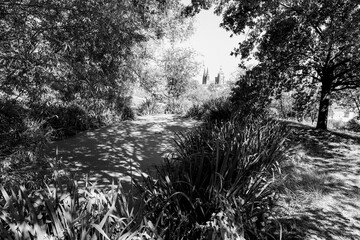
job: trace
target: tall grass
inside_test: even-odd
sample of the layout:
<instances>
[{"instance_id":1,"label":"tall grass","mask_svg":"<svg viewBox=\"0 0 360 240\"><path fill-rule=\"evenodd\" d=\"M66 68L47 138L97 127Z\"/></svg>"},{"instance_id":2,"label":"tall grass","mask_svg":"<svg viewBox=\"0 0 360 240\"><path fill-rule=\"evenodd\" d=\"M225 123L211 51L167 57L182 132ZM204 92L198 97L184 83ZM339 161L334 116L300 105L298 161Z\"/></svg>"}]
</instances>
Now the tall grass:
<instances>
[{"instance_id":1,"label":"tall grass","mask_svg":"<svg viewBox=\"0 0 360 240\"><path fill-rule=\"evenodd\" d=\"M158 169L156 178L146 177L144 185L140 185L145 203L145 215L153 223L155 235L164 239L264 239L268 238L266 219L270 214L276 192L273 187L279 162L283 159L284 153L283 145L286 132L282 126L273 120L267 119L246 119L232 118L231 121L216 125L206 124L187 134L178 134L176 153L168 158L164 166Z\"/></svg>"},{"instance_id":2,"label":"tall grass","mask_svg":"<svg viewBox=\"0 0 360 240\"><path fill-rule=\"evenodd\" d=\"M140 106L138 107L137 112L140 116L147 115L159 114L163 114L164 112L164 110L160 103L159 103L154 99L146 99L146 100L142 102Z\"/></svg>"},{"instance_id":3,"label":"tall grass","mask_svg":"<svg viewBox=\"0 0 360 240\"><path fill-rule=\"evenodd\" d=\"M213 123L216 122L228 121L231 117L232 116L234 107L233 107L228 98L222 97L218 97L220 98L211 99L205 102L204 104L200 105L194 105L186 112L185 117L188 117Z\"/></svg>"},{"instance_id":4,"label":"tall grass","mask_svg":"<svg viewBox=\"0 0 360 240\"><path fill-rule=\"evenodd\" d=\"M112 186L111 190L106 192L94 186L79 190L74 182L69 182L68 186L59 185L54 188L49 187L43 190L29 191L23 186L17 192L13 191L7 192L2 185L0 188L2 196L0 199L0 237L3 239L135 239L135 237L142 237L135 222L136 216L129 206L129 202L122 191L121 185L116 186Z\"/></svg>"},{"instance_id":5,"label":"tall grass","mask_svg":"<svg viewBox=\"0 0 360 240\"><path fill-rule=\"evenodd\" d=\"M46 121L38 118L33 118L28 115L29 110L14 101L8 101L0 100L0 184L7 185L13 185L26 184L27 187L38 185L38 182L41 181L44 176L49 165L43 157L43 148L48 142L53 132L51 127L46 127Z\"/></svg>"}]
</instances>

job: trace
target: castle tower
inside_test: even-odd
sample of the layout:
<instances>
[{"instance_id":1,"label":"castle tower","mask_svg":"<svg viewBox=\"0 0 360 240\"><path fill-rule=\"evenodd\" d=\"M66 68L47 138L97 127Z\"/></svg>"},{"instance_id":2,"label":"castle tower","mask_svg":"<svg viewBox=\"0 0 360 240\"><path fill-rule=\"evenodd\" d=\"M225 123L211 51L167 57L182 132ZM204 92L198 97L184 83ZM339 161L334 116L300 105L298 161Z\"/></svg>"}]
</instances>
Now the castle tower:
<instances>
[{"instance_id":1,"label":"castle tower","mask_svg":"<svg viewBox=\"0 0 360 240\"><path fill-rule=\"evenodd\" d=\"M215 78L215 84L224 84L224 80L225 76L224 78L224 73L222 69L222 68L221 66L217 76Z\"/></svg>"},{"instance_id":2,"label":"castle tower","mask_svg":"<svg viewBox=\"0 0 360 240\"><path fill-rule=\"evenodd\" d=\"M202 84L207 84L207 83L209 80L209 72L207 67L206 71L204 68L204 71L202 80Z\"/></svg>"}]
</instances>

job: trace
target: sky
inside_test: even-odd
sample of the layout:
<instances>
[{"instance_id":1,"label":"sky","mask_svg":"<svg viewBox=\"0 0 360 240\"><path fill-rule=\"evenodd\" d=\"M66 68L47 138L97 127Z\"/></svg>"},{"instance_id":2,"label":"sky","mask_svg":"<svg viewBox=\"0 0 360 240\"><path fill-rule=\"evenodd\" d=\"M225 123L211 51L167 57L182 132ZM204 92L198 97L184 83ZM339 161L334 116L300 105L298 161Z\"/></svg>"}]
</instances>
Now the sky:
<instances>
[{"instance_id":1,"label":"sky","mask_svg":"<svg viewBox=\"0 0 360 240\"><path fill-rule=\"evenodd\" d=\"M202 10L195 18L195 31L193 36L185 43L196 50L200 55L198 60L203 64L203 68L200 74L197 78L201 78L205 67L209 69L210 79L211 80L216 76L221 68L225 75L225 79L229 78L232 73L236 71L240 59L230 55L231 51L236 47L237 47L242 38L239 36L230 37L231 33L220 27L221 20L221 16L218 16L213 13L213 9L208 10ZM182 0L185 4L190 1Z\"/></svg>"}]
</instances>

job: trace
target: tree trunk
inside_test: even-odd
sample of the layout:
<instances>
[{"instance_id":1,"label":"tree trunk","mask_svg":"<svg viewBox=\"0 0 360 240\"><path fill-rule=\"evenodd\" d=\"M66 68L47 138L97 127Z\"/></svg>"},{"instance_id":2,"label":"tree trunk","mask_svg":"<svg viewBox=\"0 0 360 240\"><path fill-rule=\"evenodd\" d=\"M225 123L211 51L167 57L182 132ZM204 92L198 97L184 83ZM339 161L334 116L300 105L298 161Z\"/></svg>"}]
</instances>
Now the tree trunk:
<instances>
[{"instance_id":1,"label":"tree trunk","mask_svg":"<svg viewBox=\"0 0 360 240\"><path fill-rule=\"evenodd\" d=\"M327 130L327 126L329 109L330 101L331 89L331 85L332 81L328 81L324 80L323 82L322 80L321 92L320 105L319 103L318 119L316 129L318 129Z\"/></svg>"}]
</instances>

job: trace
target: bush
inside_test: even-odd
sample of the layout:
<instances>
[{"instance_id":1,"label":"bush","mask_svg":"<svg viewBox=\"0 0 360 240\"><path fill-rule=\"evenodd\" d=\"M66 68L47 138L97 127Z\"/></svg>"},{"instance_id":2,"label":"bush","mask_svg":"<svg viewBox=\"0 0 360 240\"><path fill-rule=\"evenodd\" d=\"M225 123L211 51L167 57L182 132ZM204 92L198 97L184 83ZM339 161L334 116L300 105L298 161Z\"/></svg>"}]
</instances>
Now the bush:
<instances>
[{"instance_id":1,"label":"bush","mask_svg":"<svg viewBox=\"0 0 360 240\"><path fill-rule=\"evenodd\" d=\"M203 120L209 123L217 123L229 121L234 113L233 110L234 109L228 98L222 97L221 98L213 99L209 101L204 104L204 113Z\"/></svg>"},{"instance_id":2,"label":"bush","mask_svg":"<svg viewBox=\"0 0 360 240\"><path fill-rule=\"evenodd\" d=\"M135 113L133 109L131 107L131 97L118 97L116 99L114 108L121 120L134 120L135 118Z\"/></svg>"},{"instance_id":3,"label":"bush","mask_svg":"<svg viewBox=\"0 0 360 240\"><path fill-rule=\"evenodd\" d=\"M31 111L21 103L13 100L1 100L0 111L0 183L6 186L25 184L29 187L38 187L44 177L48 172L49 164L45 159L42 151L44 146L48 143L52 134L52 127L47 127L45 121L37 118L31 117L29 113Z\"/></svg>"},{"instance_id":4,"label":"bush","mask_svg":"<svg viewBox=\"0 0 360 240\"><path fill-rule=\"evenodd\" d=\"M231 117L233 114L233 107L229 100L224 97L220 97L222 98L211 99L207 101L202 105L194 105L186 112L185 117L190 117L198 120L202 120L204 121L212 124L217 122L221 122L228 121Z\"/></svg>"},{"instance_id":5,"label":"bush","mask_svg":"<svg viewBox=\"0 0 360 240\"><path fill-rule=\"evenodd\" d=\"M140 106L137 111L137 112L140 116L145 115L149 115L160 114L164 113L164 110L161 104L157 103L156 100L150 99L146 99Z\"/></svg>"},{"instance_id":6,"label":"bush","mask_svg":"<svg viewBox=\"0 0 360 240\"><path fill-rule=\"evenodd\" d=\"M180 98L182 99L173 100L169 100L166 105L165 108L165 113L174 114L183 115L191 108L190 106L192 105L191 101L188 100L184 98Z\"/></svg>"},{"instance_id":7,"label":"bush","mask_svg":"<svg viewBox=\"0 0 360 240\"><path fill-rule=\"evenodd\" d=\"M346 123L344 127L343 128L349 131L358 132L360 132L360 123L358 118L354 118L352 119Z\"/></svg>"},{"instance_id":8,"label":"bush","mask_svg":"<svg viewBox=\"0 0 360 240\"><path fill-rule=\"evenodd\" d=\"M264 239L267 235L267 222L266 218L271 212L276 193L273 187L274 180L273 175L277 170L278 164L282 160L284 151L283 146L285 134L284 128L274 121L267 119L244 119L240 120L233 118L229 121L218 125L206 124L187 134L178 135L176 153L168 158L164 165L157 170L157 174L155 178L148 177L144 179L144 184L139 186L142 192L142 198L145 202L145 216L154 226L155 235L164 239L235 239L243 237L247 239Z\"/></svg>"},{"instance_id":9,"label":"bush","mask_svg":"<svg viewBox=\"0 0 360 240\"><path fill-rule=\"evenodd\" d=\"M24 187L20 187L19 191L12 191L10 194L0 185L1 196L0 201L0 238L3 239L110 239L144 239L141 232L136 230L141 228L136 223L136 217L129 206L129 202L123 193L120 185L108 191L101 190L95 186L78 189L75 182L68 182L66 187L61 184L54 187L58 189L47 188L46 190L29 191Z\"/></svg>"},{"instance_id":10,"label":"bush","mask_svg":"<svg viewBox=\"0 0 360 240\"><path fill-rule=\"evenodd\" d=\"M99 126L98 121L95 115L90 115L88 111L83 107L79 104L74 102L70 103L57 103L49 105L45 103L34 103L30 105L31 113L30 111L31 116L35 117L36 116L42 119L46 120L46 125L54 129L54 133L53 138L60 138L75 135L78 131L82 131Z\"/></svg>"},{"instance_id":11,"label":"bush","mask_svg":"<svg viewBox=\"0 0 360 240\"><path fill-rule=\"evenodd\" d=\"M125 97L119 97L110 104L104 100L98 99L78 99L68 103L64 102L60 102L51 104L43 103L34 103L30 105L30 112L31 116L40 118L46 120L46 124L54 130L53 138L61 138L75 135L77 132L92 129L98 128L102 126L111 124L115 122L130 119L134 119L135 114L134 113L130 106L130 99Z\"/></svg>"},{"instance_id":12,"label":"bush","mask_svg":"<svg viewBox=\"0 0 360 240\"><path fill-rule=\"evenodd\" d=\"M235 111L244 116L253 115L253 116L264 115L267 107L271 101L271 96L273 93L273 86L269 85L267 81L268 76L263 76L264 72L260 65L247 72L244 76L240 76L240 79L236 82L235 86L232 90L230 100L233 106Z\"/></svg>"},{"instance_id":13,"label":"bush","mask_svg":"<svg viewBox=\"0 0 360 240\"><path fill-rule=\"evenodd\" d=\"M0 157L5 156L10 154L14 152L13 146L18 145L21 140L20 137L22 132L26 130L25 125L23 121L27 114L27 109L22 106L15 101L0 99Z\"/></svg>"},{"instance_id":14,"label":"bush","mask_svg":"<svg viewBox=\"0 0 360 240\"><path fill-rule=\"evenodd\" d=\"M184 117L188 118L192 118L197 120L201 120L204 114L204 110L203 105L200 105L196 104L189 108L187 112L186 112Z\"/></svg>"}]
</instances>

